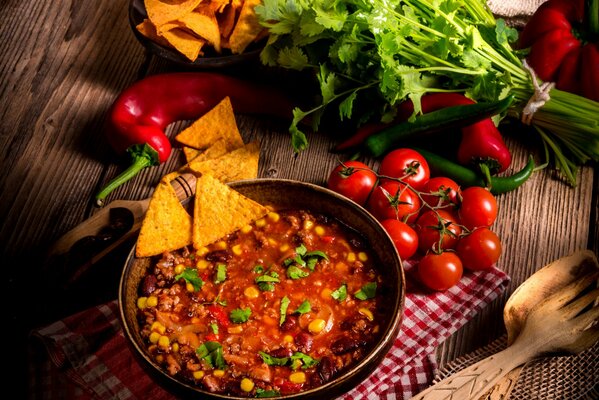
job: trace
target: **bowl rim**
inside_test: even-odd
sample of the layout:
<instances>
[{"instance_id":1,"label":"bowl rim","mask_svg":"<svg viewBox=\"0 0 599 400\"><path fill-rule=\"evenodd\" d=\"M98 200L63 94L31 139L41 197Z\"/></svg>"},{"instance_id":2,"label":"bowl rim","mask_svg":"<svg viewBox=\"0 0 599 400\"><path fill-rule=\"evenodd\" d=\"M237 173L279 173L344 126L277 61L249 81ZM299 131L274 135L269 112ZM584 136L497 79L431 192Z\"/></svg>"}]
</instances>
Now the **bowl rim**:
<instances>
[{"instance_id":1,"label":"bowl rim","mask_svg":"<svg viewBox=\"0 0 599 400\"><path fill-rule=\"evenodd\" d=\"M335 392L339 394L347 393L357 387L369 376L373 373L387 355L399 333L405 310L406 280L403 262L394 246L391 246L394 250L393 258L397 261L398 269L398 296L394 297L395 303L391 309L398 310L389 321L386 326L386 330L372 349L357 363L329 382L311 389L289 395L270 397L274 399L283 399L306 398L322 396L322 390ZM136 355L143 358L147 367L151 366L152 371L167 379L170 384L181 386L198 394L214 399L247 400L248 398L209 392L178 379L168 374L148 356L135 339L132 329L127 322L125 302L126 283L134 261L139 259L135 257L135 243L128 254L121 273L118 290L119 321L124 332L127 342L134 348ZM245 185L265 184L276 184L300 186L310 190L316 190L348 203L365 218L371 222L382 232L389 242L393 243L391 238L377 219L364 208L352 200L320 185L291 179L271 178L257 178L232 182L227 184L233 188ZM347 383L348 380L355 379L356 375L360 379L354 384ZM158 385L163 386L155 379L151 379ZM347 222L339 220L353 229Z\"/></svg>"},{"instance_id":2,"label":"bowl rim","mask_svg":"<svg viewBox=\"0 0 599 400\"><path fill-rule=\"evenodd\" d=\"M162 45L146 37L137 30L136 26L148 17L143 0L130 0L128 11L128 18L130 26L136 39L148 50L159 57L174 63L180 66L191 67L201 69L219 68L232 66L244 62L258 59L266 40L264 39L257 43L253 43L248 46L248 50L240 54L234 54L199 56L195 61L191 61L174 49ZM212 51L209 46L207 51Z\"/></svg>"}]
</instances>

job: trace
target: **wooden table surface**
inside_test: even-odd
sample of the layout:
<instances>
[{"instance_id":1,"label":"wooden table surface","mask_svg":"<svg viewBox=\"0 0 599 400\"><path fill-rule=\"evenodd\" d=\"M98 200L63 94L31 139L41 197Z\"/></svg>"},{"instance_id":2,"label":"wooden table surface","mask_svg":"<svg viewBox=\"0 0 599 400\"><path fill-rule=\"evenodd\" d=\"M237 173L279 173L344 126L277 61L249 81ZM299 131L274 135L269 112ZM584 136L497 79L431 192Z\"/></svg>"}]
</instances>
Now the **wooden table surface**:
<instances>
[{"instance_id":1,"label":"wooden table surface","mask_svg":"<svg viewBox=\"0 0 599 400\"><path fill-rule=\"evenodd\" d=\"M4 361L12 370L22 388L25 383L25 347L27 331L115 297L119 275L130 242L94 266L77 282L65 287L63 267L46 261L44 253L53 241L95 212L92 199L96 191L125 167L126 160L117 158L105 140L103 126L108 108L122 90L137 80L150 74L182 69L150 56L136 40L128 24L126 0L55 1L51 0L26 1L4 0L0 6L0 145L2 167L0 171L0 240L4 269L3 306L11 318L2 324L10 333L10 358ZM519 190L498 197L500 211L494 229L502 239L504 250L498 266L511 276L511 284L503 295L445 342L438 350L440 366L503 335L502 307L510 293L538 268L555 259L580 249L599 251L599 176L597 168L587 166L578 174L579 186L570 188L547 169L537 173ZM337 158L330 151L335 142L330 135L314 134L309 136L310 148L296 157L292 155L286 123L238 114L238 124L245 140L259 139L261 143L260 176L298 179L323 185ZM113 193L108 200L147 198L160 177L184 163L181 149L176 149L168 162L158 167L147 168L134 179ZM532 148L529 141L505 131L514 157L513 167L520 168ZM267 76L258 64L251 64L221 72L257 79ZM168 132L178 132L186 122L171 125ZM378 160L364 160L374 167Z\"/></svg>"}]
</instances>

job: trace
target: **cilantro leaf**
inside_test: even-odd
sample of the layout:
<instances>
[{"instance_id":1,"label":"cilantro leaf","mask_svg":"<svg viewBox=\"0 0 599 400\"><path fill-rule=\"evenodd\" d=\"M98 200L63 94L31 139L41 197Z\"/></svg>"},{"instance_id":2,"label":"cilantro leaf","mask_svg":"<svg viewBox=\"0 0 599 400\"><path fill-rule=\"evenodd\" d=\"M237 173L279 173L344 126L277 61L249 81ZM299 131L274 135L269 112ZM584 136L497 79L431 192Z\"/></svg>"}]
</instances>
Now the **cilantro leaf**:
<instances>
[{"instance_id":1,"label":"cilantro leaf","mask_svg":"<svg viewBox=\"0 0 599 400\"><path fill-rule=\"evenodd\" d=\"M344 301L347 297L347 288L346 284L344 284L331 293L331 297L336 300L340 302Z\"/></svg>"},{"instance_id":2,"label":"cilantro leaf","mask_svg":"<svg viewBox=\"0 0 599 400\"><path fill-rule=\"evenodd\" d=\"M302 369L306 369L314 366L318 364L320 360L316 359L315 359L308 355L301 352L295 352L290 358L292 365L296 365L294 363L295 360L300 360L302 363Z\"/></svg>"},{"instance_id":3,"label":"cilantro leaf","mask_svg":"<svg viewBox=\"0 0 599 400\"><path fill-rule=\"evenodd\" d=\"M294 280L300 279L309 276L309 273L294 265L291 266L287 268L287 277Z\"/></svg>"},{"instance_id":4,"label":"cilantro leaf","mask_svg":"<svg viewBox=\"0 0 599 400\"><path fill-rule=\"evenodd\" d=\"M195 292L201 289L204 283L202 279L199 277L197 269L193 268L186 268L182 273L175 276L175 280L178 280L182 278L188 283L192 284Z\"/></svg>"},{"instance_id":5,"label":"cilantro leaf","mask_svg":"<svg viewBox=\"0 0 599 400\"><path fill-rule=\"evenodd\" d=\"M256 388L256 398L264 398L275 397L280 396L280 392L276 390L265 390L261 388Z\"/></svg>"},{"instance_id":6,"label":"cilantro leaf","mask_svg":"<svg viewBox=\"0 0 599 400\"><path fill-rule=\"evenodd\" d=\"M217 266L217 270L216 275L214 279L214 283L217 284L224 282L226 280L227 268L225 264L218 264Z\"/></svg>"},{"instance_id":7,"label":"cilantro leaf","mask_svg":"<svg viewBox=\"0 0 599 400\"><path fill-rule=\"evenodd\" d=\"M234 323L238 324L242 323L247 322L251 314L251 310L248 306L244 309L240 309L242 308L235 309L230 312L229 319Z\"/></svg>"},{"instance_id":8,"label":"cilantro leaf","mask_svg":"<svg viewBox=\"0 0 599 400\"><path fill-rule=\"evenodd\" d=\"M285 296L281 299L280 306L280 318L279 325L281 326L284 322L286 318L286 313L290 302L289 297Z\"/></svg>"},{"instance_id":9,"label":"cilantro leaf","mask_svg":"<svg viewBox=\"0 0 599 400\"><path fill-rule=\"evenodd\" d=\"M215 323L210 323L210 325L209 325L212 331L215 335L219 333L219 329L217 324Z\"/></svg>"},{"instance_id":10,"label":"cilantro leaf","mask_svg":"<svg viewBox=\"0 0 599 400\"><path fill-rule=\"evenodd\" d=\"M196 354L200 360L205 360L211 368L224 369L226 368L226 364L223 356L222 347L220 343L212 341L206 341L196 349Z\"/></svg>"},{"instance_id":11,"label":"cilantro leaf","mask_svg":"<svg viewBox=\"0 0 599 400\"><path fill-rule=\"evenodd\" d=\"M304 244L302 244L294 249L297 255L302 256L303 256L307 253L307 249Z\"/></svg>"},{"instance_id":12,"label":"cilantro leaf","mask_svg":"<svg viewBox=\"0 0 599 400\"><path fill-rule=\"evenodd\" d=\"M274 283L278 283L280 282L278 273L273 271L259 276L255 278L255 281L261 291L274 291Z\"/></svg>"},{"instance_id":13,"label":"cilantro leaf","mask_svg":"<svg viewBox=\"0 0 599 400\"><path fill-rule=\"evenodd\" d=\"M280 358L274 357L262 351L259 351L259 354L262 359L264 363L270 366L283 366L287 365L289 361L289 357L284 357Z\"/></svg>"},{"instance_id":14,"label":"cilantro leaf","mask_svg":"<svg viewBox=\"0 0 599 400\"><path fill-rule=\"evenodd\" d=\"M304 300L300 306L293 312L296 313L303 314L307 313L311 311L311 306L308 300Z\"/></svg>"},{"instance_id":15,"label":"cilantro leaf","mask_svg":"<svg viewBox=\"0 0 599 400\"><path fill-rule=\"evenodd\" d=\"M260 274L264 272L264 267L261 265L257 265L253 268L253 272Z\"/></svg>"},{"instance_id":16,"label":"cilantro leaf","mask_svg":"<svg viewBox=\"0 0 599 400\"><path fill-rule=\"evenodd\" d=\"M376 282L370 282L362 286L362 287L359 291L354 294L354 298L355 297L360 300L365 300L370 299L375 297L376 293L377 286Z\"/></svg>"}]
</instances>

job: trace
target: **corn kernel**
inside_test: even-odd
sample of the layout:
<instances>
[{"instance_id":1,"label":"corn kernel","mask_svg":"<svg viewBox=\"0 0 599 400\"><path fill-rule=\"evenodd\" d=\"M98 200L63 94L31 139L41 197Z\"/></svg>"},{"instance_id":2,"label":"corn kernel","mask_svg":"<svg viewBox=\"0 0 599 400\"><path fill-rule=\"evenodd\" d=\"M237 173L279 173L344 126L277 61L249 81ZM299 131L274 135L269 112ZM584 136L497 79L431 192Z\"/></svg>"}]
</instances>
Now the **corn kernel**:
<instances>
[{"instance_id":1,"label":"corn kernel","mask_svg":"<svg viewBox=\"0 0 599 400\"><path fill-rule=\"evenodd\" d=\"M210 263L206 260L205 259L201 259L197 261L196 266L199 270L203 270L207 268L208 267Z\"/></svg>"},{"instance_id":2,"label":"corn kernel","mask_svg":"<svg viewBox=\"0 0 599 400\"><path fill-rule=\"evenodd\" d=\"M223 250L227 248L227 243L223 240L220 241L215 244L215 245L217 248Z\"/></svg>"},{"instance_id":3,"label":"corn kernel","mask_svg":"<svg viewBox=\"0 0 599 400\"><path fill-rule=\"evenodd\" d=\"M242 249L240 244L237 244L233 246L232 249L231 249L234 254L239 256L240 255L242 254Z\"/></svg>"},{"instance_id":4,"label":"corn kernel","mask_svg":"<svg viewBox=\"0 0 599 400\"><path fill-rule=\"evenodd\" d=\"M349 273L349 268L347 264L343 262L338 262L335 266L335 268L339 273L344 275Z\"/></svg>"},{"instance_id":5,"label":"corn kernel","mask_svg":"<svg viewBox=\"0 0 599 400\"><path fill-rule=\"evenodd\" d=\"M184 271L185 267L183 264L178 264L174 269L175 274L179 275L180 274Z\"/></svg>"},{"instance_id":6,"label":"corn kernel","mask_svg":"<svg viewBox=\"0 0 599 400\"><path fill-rule=\"evenodd\" d=\"M161 347L165 348L169 346L170 345L170 341L168 337L166 336L160 336L160 337L158 341L158 345Z\"/></svg>"},{"instance_id":7,"label":"corn kernel","mask_svg":"<svg viewBox=\"0 0 599 400\"><path fill-rule=\"evenodd\" d=\"M191 322L193 324L197 324L202 320L198 317L192 317Z\"/></svg>"},{"instance_id":8,"label":"corn kernel","mask_svg":"<svg viewBox=\"0 0 599 400\"><path fill-rule=\"evenodd\" d=\"M218 377L223 377L225 373L225 371L224 370L220 370L218 369L213 371L213 376Z\"/></svg>"},{"instance_id":9,"label":"corn kernel","mask_svg":"<svg viewBox=\"0 0 599 400\"><path fill-rule=\"evenodd\" d=\"M363 262L366 262L368 260L368 256L367 253L363 252L359 252L358 255L358 259Z\"/></svg>"},{"instance_id":10,"label":"corn kernel","mask_svg":"<svg viewBox=\"0 0 599 400\"><path fill-rule=\"evenodd\" d=\"M160 333L156 332L151 332L149 336L149 339L151 343L156 344L161 336Z\"/></svg>"},{"instance_id":11,"label":"corn kernel","mask_svg":"<svg viewBox=\"0 0 599 400\"><path fill-rule=\"evenodd\" d=\"M196 251L196 255L199 257L202 257L208 254L209 250L207 247L203 246Z\"/></svg>"},{"instance_id":12,"label":"corn kernel","mask_svg":"<svg viewBox=\"0 0 599 400\"><path fill-rule=\"evenodd\" d=\"M175 342L172 346L172 351L176 353L179 351L179 344Z\"/></svg>"},{"instance_id":13,"label":"corn kernel","mask_svg":"<svg viewBox=\"0 0 599 400\"><path fill-rule=\"evenodd\" d=\"M304 372L300 371L298 372L294 372L289 375L289 380L293 383L299 384L307 382L306 381L306 376Z\"/></svg>"},{"instance_id":14,"label":"corn kernel","mask_svg":"<svg viewBox=\"0 0 599 400\"><path fill-rule=\"evenodd\" d=\"M186 290L189 292L194 292L195 290L195 288L192 283L188 282L186 284Z\"/></svg>"},{"instance_id":15,"label":"corn kernel","mask_svg":"<svg viewBox=\"0 0 599 400\"><path fill-rule=\"evenodd\" d=\"M312 333L319 333L325 328L326 324L326 322L322 319L318 318L311 321L308 326L308 330Z\"/></svg>"},{"instance_id":16,"label":"corn kernel","mask_svg":"<svg viewBox=\"0 0 599 400\"><path fill-rule=\"evenodd\" d=\"M284 244L279 247L280 252L287 252L285 251L289 250L290 246L288 244Z\"/></svg>"},{"instance_id":17,"label":"corn kernel","mask_svg":"<svg viewBox=\"0 0 599 400\"><path fill-rule=\"evenodd\" d=\"M294 370L296 370L300 368L303 364L301 360L297 359L296 359L294 360L293 361L291 367Z\"/></svg>"},{"instance_id":18,"label":"corn kernel","mask_svg":"<svg viewBox=\"0 0 599 400\"><path fill-rule=\"evenodd\" d=\"M356 260L356 254L353 252L349 252L346 258L347 261L351 263L355 262Z\"/></svg>"},{"instance_id":19,"label":"corn kernel","mask_svg":"<svg viewBox=\"0 0 599 400\"><path fill-rule=\"evenodd\" d=\"M271 238L268 239L270 245L273 246L273 247L278 245L278 243L275 239Z\"/></svg>"},{"instance_id":20,"label":"corn kernel","mask_svg":"<svg viewBox=\"0 0 599 400\"><path fill-rule=\"evenodd\" d=\"M263 218L262 218L255 221L255 225L258 227L264 227L266 224L266 220Z\"/></svg>"},{"instance_id":21,"label":"corn kernel","mask_svg":"<svg viewBox=\"0 0 599 400\"><path fill-rule=\"evenodd\" d=\"M310 220L305 220L303 224L303 229L305 230L309 230L313 228L314 224L314 222Z\"/></svg>"},{"instance_id":22,"label":"corn kernel","mask_svg":"<svg viewBox=\"0 0 599 400\"><path fill-rule=\"evenodd\" d=\"M245 234L249 233L250 231L251 233L252 227L251 225L245 225L245 226L241 228L241 232Z\"/></svg>"},{"instance_id":23,"label":"corn kernel","mask_svg":"<svg viewBox=\"0 0 599 400\"><path fill-rule=\"evenodd\" d=\"M368 320L373 321L374 317L372 312L369 309L365 308L361 308L357 311L362 315L365 316Z\"/></svg>"},{"instance_id":24,"label":"corn kernel","mask_svg":"<svg viewBox=\"0 0 599 400\"><path fill-rule=\"evenodd\" d=\"M251 379L247 378L243 378L240 383L240 387L242 391L246 392L250 392L252 391L254 387L254 383Z\"/></svg>"},{"instance_id":25,"label":"corn kernel","mask_svg":"<svg viewBox=\"0 0 599 400\"><path fill-rule=\"evenodd\" d=\"M294 340L293 336L289 335L285 335L283 338L283 341L287 343L293 343L294 341Z\"/></svg>"},{"instance_id":26,"label":"corn kernel","mask_svg":"<svg viewBox=\"0 0 599 400\"><path fill-rule=\"evenodd\" d=\"M318 235L320 236L324 235L325 231L325 229L321 226L317 226L314 228L314 232Z\"/></svg>"},{"instance_id":27,"label":"corn kernel","mask_svg":"<svg viewBox=\"0 0 599 400\"><path fill-rule=\"evenodd\" d=\"M156 321L152 323L151 328L152 331L155 331L161 334L162 335L165 333L166 329L166 327L160 322Z\"/></svg>"},{"instance_id":28,"label":"corn kernel","mask_svg":"<svg viewBox=\"0 0 599 400\"><path fill-rule=\"evenodd\" d=\"M158 302L158 298L155 296L149 296L146 303L147 307L153 307L157 306Z\"/></svg>"},{"instance_id":29,"label":"corn kernel","mask_svg":"<svg viewBox=\"0 0 599 400\"><path fill-rule=\"evenodd\" d=\"M227 328L227 332L230 334L238 334L242 332L243 330L243 326L241 325L235 325Z\"/></svg>"},{"instance_id":30,"label":"corn kernel","mask_svg":"<svg viewBox=\"0 0 599 400\"><path fill-rule=\"evenodd\" d=\"M157 363L162 363L164 360L164 358L162 354L160 354L155 357Z\"/></svg>"},{"instance_id":31,"label":"corn kernel","mask_svg":"<svg viewBox=\"0 0 599 400\"><path fill-rule=\"evenodd\" d=\"M278 213L274 212L269 212L268 214L268 218L274 222L275 222L279 221L280 217L280 215Z\"/></svg>"},{"instance_id":32,"label":"corn kernel","mask_svg":"<svg viewBox=\"0 0 599 400\"><path fill-rule=\"evenodd\" d=\"M244 290L244 294L246 297L250 299L254 299L258 297L260 293L258 289L257 288L253 286L249 286Z\"/></svg>"},{"instance_id":33,"label":"corn kernel","mask_svg":"<svg viewBox=\"0 0 599 400\"><path fill-rule=\"evenodd\" d=\"M147 297L139 297L137 301L137 307L142 310L146 308L147 304Z\"/></svg>"},{"instance_id":34,"label":"corn kernel","mask_svg":"<svg viewBox=\"0 0 599 400\"><path fill-rule=\"evenodd\" d=\"M201 370L199 371L194 371L193 374L193 378L197 380L199 380L203 378L205 374L203 370L202 372Z\"/></svg>"},{"instance_id":35,"label":"corn kernel","mask_svg":"<svg viewBox=\"0 0 599 400\"><path fill-rule=\"evenodd\" d=\"M332 290L328 288L324 288L321 292L321 298L327 300L329 300L330 299L332 294Z\"/></svg>"}]
</instances>

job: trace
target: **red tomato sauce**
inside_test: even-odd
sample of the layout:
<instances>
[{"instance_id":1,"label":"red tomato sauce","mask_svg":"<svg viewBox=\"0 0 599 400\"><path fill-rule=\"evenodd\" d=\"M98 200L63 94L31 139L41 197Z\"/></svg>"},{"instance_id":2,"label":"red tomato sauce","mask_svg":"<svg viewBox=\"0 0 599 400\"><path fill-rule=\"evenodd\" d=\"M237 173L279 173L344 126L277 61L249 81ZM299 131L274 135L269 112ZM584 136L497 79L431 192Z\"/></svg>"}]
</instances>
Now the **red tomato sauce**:
<instances>
[{"instance_id":1,"label":"red tomato sauce","mask_svg":"<svg viewBox=\"0 0 599 400\"><path fill-rule=\"evenodd\" d=\"M140 332L145 341L147 353L171 375L211 392L250 397L284 395L323 385L361 359L377 340L386 317L382 298L386 289L381 275L375 268L377 261L362 237L334 219L302 210L279 210L205 248L192 251L185 249L165 254L154 263L142 280L138 302L138 317Z\"/></svg>"}]
</instances>

